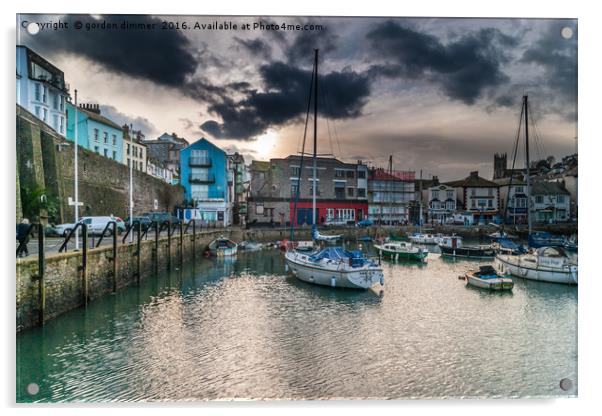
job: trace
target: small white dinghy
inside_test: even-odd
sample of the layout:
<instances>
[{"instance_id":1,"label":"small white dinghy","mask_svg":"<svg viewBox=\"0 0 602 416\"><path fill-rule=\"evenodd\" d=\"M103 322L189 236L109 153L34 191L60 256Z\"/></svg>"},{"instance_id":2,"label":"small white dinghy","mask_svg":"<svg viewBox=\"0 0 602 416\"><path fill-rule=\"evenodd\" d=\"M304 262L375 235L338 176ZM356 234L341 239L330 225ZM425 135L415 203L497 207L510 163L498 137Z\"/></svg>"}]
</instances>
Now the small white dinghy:
<instances>
[{"instance_id":1,"label":"small white dinghy","mask_svg":"<svg viewBox=\"0 0 602 416\"><path fill-rule=\"evenodd\" d=\"M233 256L237 254L238 245L233 241L227 238L221 236L214 240L209 244L208 249L212 256L221 257Z\"/></svg>"},{"instance_id":2,"label":"small white dinghy","mask_svg":"<svg viewBox=\"0 0 602 416\"><path fill-rule=\"evenodd\" d=\"M480 266L479 270L471 270L466 273L465 278L468 284L478 288L492 290L512 290L514 283L511 278L498 275L495 270L490 264L485 266Z\"/></svg>"}]
</instances>

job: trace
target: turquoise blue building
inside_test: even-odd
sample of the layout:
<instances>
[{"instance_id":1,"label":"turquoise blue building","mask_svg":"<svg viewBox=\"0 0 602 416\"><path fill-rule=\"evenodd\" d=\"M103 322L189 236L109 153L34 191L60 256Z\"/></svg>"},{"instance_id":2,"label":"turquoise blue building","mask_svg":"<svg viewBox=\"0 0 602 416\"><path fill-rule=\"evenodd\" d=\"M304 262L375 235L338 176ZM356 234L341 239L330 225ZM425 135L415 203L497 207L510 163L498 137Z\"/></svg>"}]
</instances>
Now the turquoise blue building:
<instances>
[{"instance_id":1,"label":"turquoise blue building","mask_svg":"<svg viewBox=\"0 0 602 416\"><path fill-rule=\"evenodd\" d=\"M193 203L194 208L185 210L183 216L185 220L194 219L220 223L226 226L231 224L230 184L228 174L228 158L226 153L206 139L202 138L180 151L180 184L185 188L185 198Z\"/></svg>"},{"instance_id":2,"label":"turquoise blue building","mask_svg":"<svg viewBox=\"0 0 602 416\"><path fill-rule=\"evenodd\" d=\"M106 157L117 161L123 164L123 156L124 140L122 127L101 115L99 105L95 104L82 104L78 109L78 145ZM75 127L75 108L73 104L68 102L66 106L67 112L67 131L66 138L73 142L75 138L74 125Z\"/></svg>"}]
</instances>

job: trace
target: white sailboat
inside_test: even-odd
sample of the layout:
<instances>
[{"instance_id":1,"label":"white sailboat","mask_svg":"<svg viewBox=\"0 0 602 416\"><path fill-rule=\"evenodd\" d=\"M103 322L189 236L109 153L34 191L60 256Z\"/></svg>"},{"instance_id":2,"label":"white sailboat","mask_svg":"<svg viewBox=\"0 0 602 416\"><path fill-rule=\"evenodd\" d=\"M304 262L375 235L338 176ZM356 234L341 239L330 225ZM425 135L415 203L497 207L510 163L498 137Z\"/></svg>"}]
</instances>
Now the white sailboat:
<instances>
[{"instance_id":1,"label":"white sailboat","mask_svg":"<svg viewBox=\"0 0 602 416\"><path fill-rule=\"evenodd\" d=\"M295 277L305 282L327 286L360 289L368 289L378 283L384 286L384 277L382 269L378 263L365 257L360 251L348 251L341 247L327 247L321 250L308 253L296 250L294 244L290 244L285 254L285 259L287 267ZM317 115L318 81L318 50L316 49L315 54L313 78L314 114L313 165L313 184L317 179ZM326 236L319 233L316 226L316 188L314 185L312 195L312 237L317 241L329 241L336 240L340 236ZM295 229L292 221L291 221L291 230Z\"/></svg>"},{"instance_id":2,"label":"white sailboat","mask_svg":"<svg viewBox=\"0 0 602 416\"><path fill-rule=\"evenodd\" d=\"M517 255L505 254L500 253L496 255L495 264L497 270L501 273L509 274L527 279L554 283L577 284L578 278L578 268L576 263L568 256L563 248L559 247L541 247L537 249L532 249L529 253ZM527 190L527 211L528 229L529 237L531 234L531 203L529 149L528 106L528 97L524 95L521 114L521 120L524 113L525 127L525 163Z\"/></svg>"}]
</instances>

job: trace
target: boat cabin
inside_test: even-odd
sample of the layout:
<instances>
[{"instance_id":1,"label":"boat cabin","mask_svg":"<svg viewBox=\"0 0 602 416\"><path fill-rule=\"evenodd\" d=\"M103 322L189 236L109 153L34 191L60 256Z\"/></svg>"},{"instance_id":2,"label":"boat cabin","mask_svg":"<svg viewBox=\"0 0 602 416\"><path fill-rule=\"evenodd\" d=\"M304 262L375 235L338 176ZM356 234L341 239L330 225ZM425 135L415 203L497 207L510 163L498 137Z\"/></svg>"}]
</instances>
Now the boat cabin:
<instances>
[{"instance_id":1,"label":"boat cabin","mask_svg":"<svg viewBox=\"0 0 602 416\"><path fill-rule=\"evenodd\" d=\"M458 236L443 236L441 240L440 246L446 247L449 248L453 248L453 249L462 247L462 238Z\"/></svg>"}]
</instances>

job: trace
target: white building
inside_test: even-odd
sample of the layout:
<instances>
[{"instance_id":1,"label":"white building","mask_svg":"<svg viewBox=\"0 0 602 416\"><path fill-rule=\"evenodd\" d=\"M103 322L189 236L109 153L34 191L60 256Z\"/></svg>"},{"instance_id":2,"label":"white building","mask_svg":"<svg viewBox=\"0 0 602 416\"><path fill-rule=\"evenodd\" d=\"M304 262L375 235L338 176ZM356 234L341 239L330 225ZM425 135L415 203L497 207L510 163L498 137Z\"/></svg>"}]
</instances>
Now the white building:
<instances>
[{"instance_id":1,"label":"white building","mask_svg":"<svg viewBox=\"0 0 602 416\"><path fill-rule=\"evenodd\" d=\"M499 214L500 199L499 190L499 185L496 183L483 178L479 176L476 170L467 177L461 180L449 182L445 183L448 186L456 188L457 194L457 199L460 203L464 211L469 212L475 216L475 218L480 218L484 221L490 221Z\"/></svg>"},{"instance_id":2,"label":"white building","mask_svg":"<svg viewBox=\"0 0 602 416\"><path fill-rule=\"evenodd\" d=\"M512 224L525 224L527 221L527 193L528 189L526 184L522 179L514 178L503 178L493 180L500 185L500 212L503 217L505 213L505 222Z\"/></svg>"},{"instance_id":3,"label":"white building","mask_svg":"<svg viewBox=\"0 0 602 416\"><path fill-rule=\"evenodd\" d=\"M140 130L134 130L124 124L123 129L124 138L123 145L123 162L129 167L130 163L133 163L133 169L138 170L143 172L147 172L147 151L146 147L143 143L144 137Z\"/></svg>"},{"instance_id":4,"label":"white building","mask_svg":"<svg viewBox=\"0 0 602 416\"><path fill-rule=\"evenodd\" d=\"M534 182L532 185L531 197L532 205L532 218L537 222L545 222L545 223L570 220L570 194L562 184L558 182Z\"/></svg>"},{"instance_id":5,"label":"white building","mask_svg":"<svg viewBox=\"0 0 602 416\"><path fill-rule=\"evenodd\" d=\"M162 180L167 183L172 184L174 176L174 172L165 167L163 163L155 159L149 157L147 158L146 169L147 174Z\"/></svg>"},{"instance_id":6,"label":"white building","mask_svg":"<svg viewBox=\"0 0 602 416\"><path fill-rule=\"evenodd\" d=\"M69 95L69 88L64 79L64 73L48 61L27 47L19 45L16 48L16 87L17 103L50 126L62 136L66 136L66 102Z\"/></svg>"},{"instance_id":7,"label":"white building","mask_svg":"<svg viewBox=\"0 0 602 416\"><path fill-rule=\"evenodd\" d=\"M455 187L443 184L436 184L427 189L428 203L428 208L429 216L434 222L445 223L449 218L453 218L453 215L456 211L457 192Z\"/></svg>"}]
</instances>

